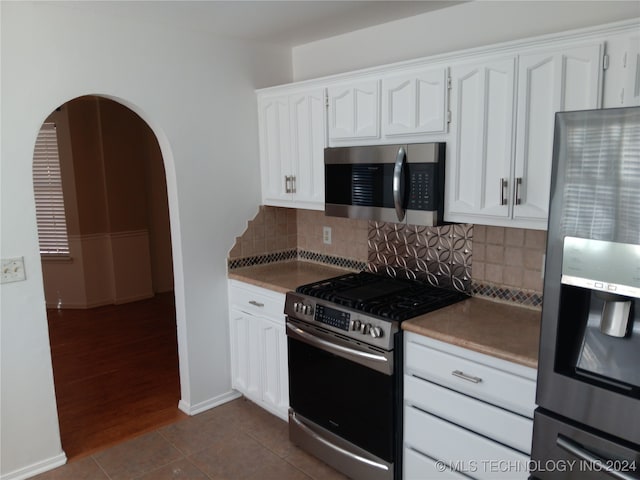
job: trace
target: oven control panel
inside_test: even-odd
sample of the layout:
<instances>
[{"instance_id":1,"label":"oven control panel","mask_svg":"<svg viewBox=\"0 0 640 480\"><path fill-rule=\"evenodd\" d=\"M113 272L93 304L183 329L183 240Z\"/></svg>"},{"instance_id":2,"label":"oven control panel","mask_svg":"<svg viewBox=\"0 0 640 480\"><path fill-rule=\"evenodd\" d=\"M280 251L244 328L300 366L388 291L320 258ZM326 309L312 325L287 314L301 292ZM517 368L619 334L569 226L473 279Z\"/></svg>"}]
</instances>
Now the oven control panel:
<instances>
[{"instance_id":1,"label":"oven control panel","mask_svg":"<svg viewBox=\"0 0 640 480\"><path fill-rule=\"evenodd\" d=\"M292 318L323 326L330 330L353 339L388 350L393 348L393 337L398 328L397 322L393 322L347 309L339 305L327 304L314 298L289 292L286 297L284 313Z\"/></svg>"},{"instance_id":2,"label":"oven control panel","mask_svg":"<svg viewBox=\"0 0 640 480\"><path fill-rule=\"evenodd\" d=\"M351 313L342 311L323 305L317 305L314 319L319 322L347 331L350 329L350 323Z\"/></svg>"}]
</instances>

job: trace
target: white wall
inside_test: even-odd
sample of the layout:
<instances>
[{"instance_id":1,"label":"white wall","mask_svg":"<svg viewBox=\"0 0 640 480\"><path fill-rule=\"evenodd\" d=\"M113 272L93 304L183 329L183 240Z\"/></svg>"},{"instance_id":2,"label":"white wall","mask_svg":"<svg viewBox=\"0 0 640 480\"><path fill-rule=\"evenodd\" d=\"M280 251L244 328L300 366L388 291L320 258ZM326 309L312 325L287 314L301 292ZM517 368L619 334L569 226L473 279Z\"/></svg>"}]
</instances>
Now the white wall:
<instances>
[{"instance_id":1,"label":"white wall","mask_svg":"<svg viewBox=\"0 0 640 480\"><path fill-rule=\"evenodd\" d=\"M1 413L0 479L21 478L64 461L59 438L40 259L38 251L31 167L34 142L41 123L54 108L79 95L100 94L120 100L146 120L158 137L166 167L172 233L179 343L182 408L193 413L226 398L230 391L225 259L235 237L243 231L247 219L253 217L260 199L258 175L246 173L259 171L257 121L254 89L291 80L290 51L266 45L257 46L225 41L204 34L131 23L127 18L114 19L47 2L1 2L1 222L1 258L24 256L27 281L1 285Z\"/></svg>"},{"instance_id":2,"label":"white wall","mask_svg":"<svg viewBox=\"0 0 640 480\"><path fill-rule=\"evenodd\" d=\"M475 1L321 40L292 48L294 80L298 81L406 60L501 42L623 20L640 16L640 3L636 0L622 1Z\"/></svg>"}]
</instances>

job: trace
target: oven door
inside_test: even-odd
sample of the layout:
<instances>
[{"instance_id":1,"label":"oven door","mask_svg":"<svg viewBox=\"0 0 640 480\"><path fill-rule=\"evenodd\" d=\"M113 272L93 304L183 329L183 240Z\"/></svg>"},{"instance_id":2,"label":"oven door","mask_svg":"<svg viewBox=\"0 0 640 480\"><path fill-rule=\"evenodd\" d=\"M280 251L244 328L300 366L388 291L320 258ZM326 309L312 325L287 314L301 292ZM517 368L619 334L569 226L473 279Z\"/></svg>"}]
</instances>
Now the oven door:
<instances>
[{"instance_id":1,"label":"oven door","mask_svg":"<svg viewBox=\"0 0 640 480\"><path fill-rule=\"evenodd\" d=\"M329 434L321 443L333 442L331 437L338 437L346 442L339 441L333 450L340 451L350 444L354 446L355 457L360 449L374 455L391 465L396 455L397 413L396 383L397 375L394 371L393 351L388 352L368 346L314 326L288 318L287 323L289 379L289 399L294 422L302 423L302 430L312 430L309 435L322 437L325 432Z\"/></svg>"}]
</instances>

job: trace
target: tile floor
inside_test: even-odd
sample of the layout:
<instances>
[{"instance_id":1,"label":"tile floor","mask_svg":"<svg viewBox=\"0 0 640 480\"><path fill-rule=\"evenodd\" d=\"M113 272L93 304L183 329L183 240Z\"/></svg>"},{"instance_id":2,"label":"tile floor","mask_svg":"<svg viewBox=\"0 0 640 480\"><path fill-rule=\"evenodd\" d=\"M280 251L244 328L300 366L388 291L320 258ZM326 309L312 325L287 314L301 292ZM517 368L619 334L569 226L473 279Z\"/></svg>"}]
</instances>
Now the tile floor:
<instances>
[{"instance_id":1,"label":"tile floor","mask_svg":"<svg viewBox=\"0 0 640 480\"><path fill-rule=\"evenodd\" d=\"M265 411L243 397L216 408L170 425L34 477L38 480L209 480L215 479L246 480L336 480L347 478L320 461L302 451L289 442L287 423Z\"/></svg>"}]
</instances>

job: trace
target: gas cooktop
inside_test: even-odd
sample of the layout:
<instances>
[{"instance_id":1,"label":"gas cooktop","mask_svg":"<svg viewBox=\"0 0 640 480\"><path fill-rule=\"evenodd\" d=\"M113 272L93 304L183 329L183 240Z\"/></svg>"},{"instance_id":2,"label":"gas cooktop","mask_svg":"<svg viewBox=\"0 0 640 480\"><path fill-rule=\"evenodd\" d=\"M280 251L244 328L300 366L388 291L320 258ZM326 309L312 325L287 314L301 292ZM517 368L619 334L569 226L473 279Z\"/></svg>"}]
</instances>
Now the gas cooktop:
<instances>
[{"instance_id":1,"label":"gas cooktop","mask_svg":"<svg viewBox=\"0 0 640 480\"><path fill-rule=\"evenodd\" d=\"M460 292L432 286L417 281L398 279L366 272L348 274L297 287L296 292L373 315L396 321L403 321L438 309L468 298L467 294Z\"/></svg>"}]
</instances>

